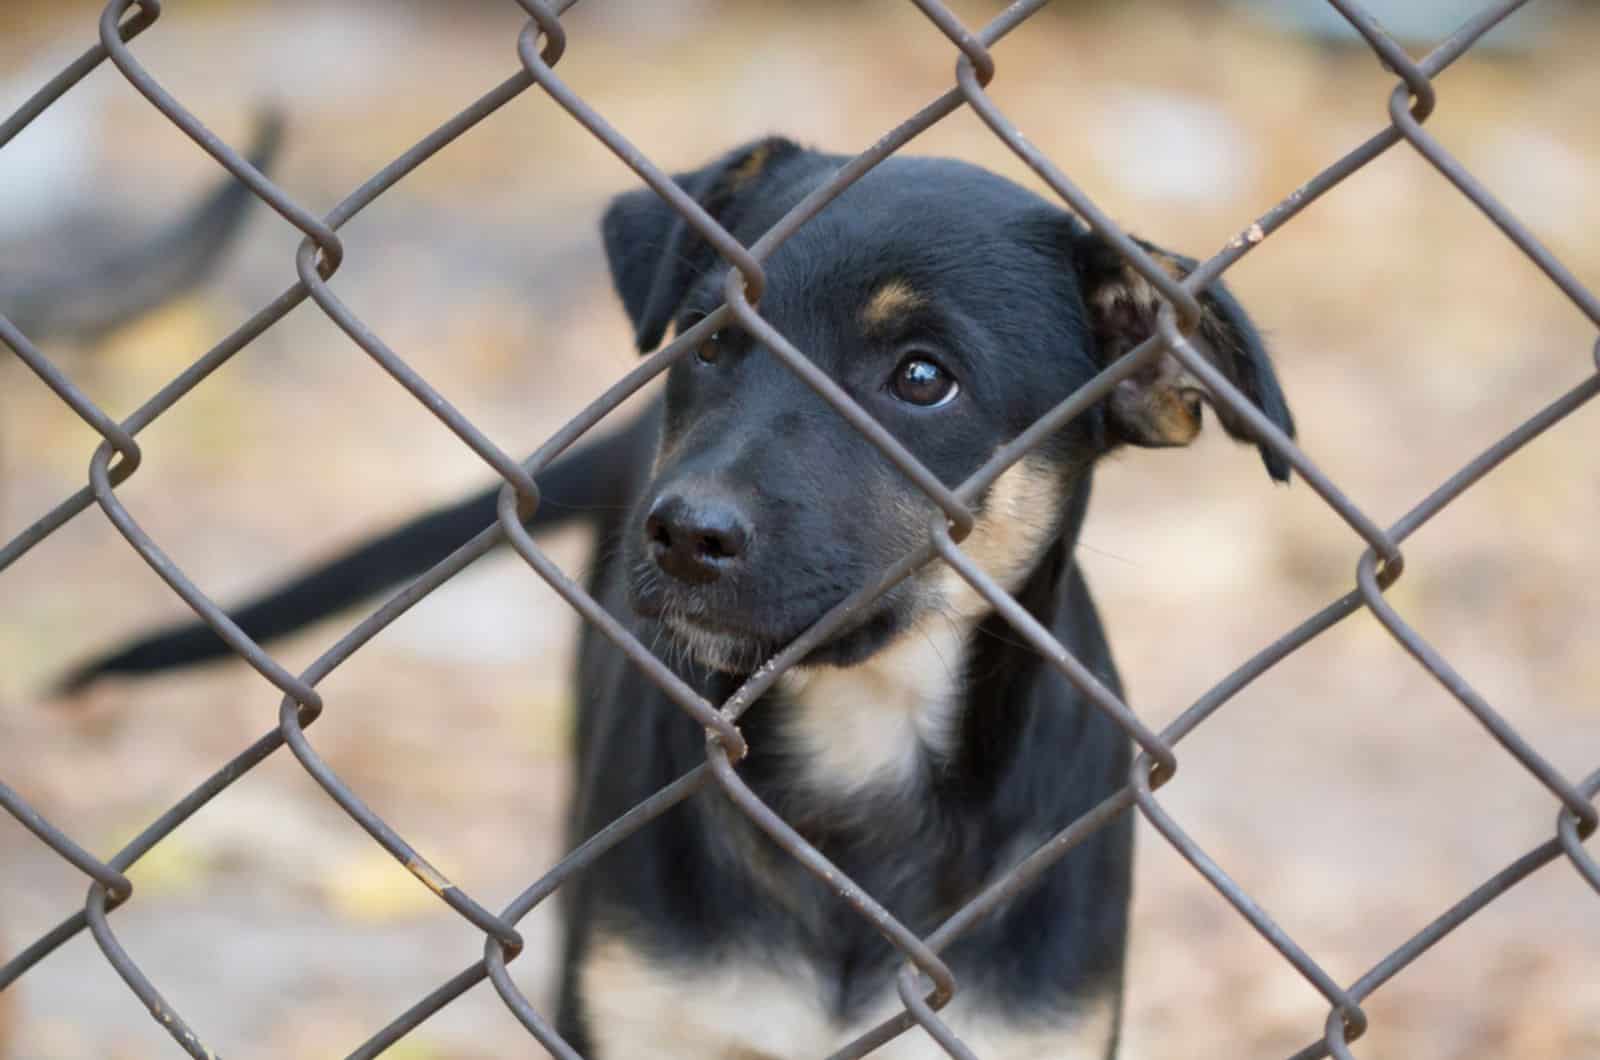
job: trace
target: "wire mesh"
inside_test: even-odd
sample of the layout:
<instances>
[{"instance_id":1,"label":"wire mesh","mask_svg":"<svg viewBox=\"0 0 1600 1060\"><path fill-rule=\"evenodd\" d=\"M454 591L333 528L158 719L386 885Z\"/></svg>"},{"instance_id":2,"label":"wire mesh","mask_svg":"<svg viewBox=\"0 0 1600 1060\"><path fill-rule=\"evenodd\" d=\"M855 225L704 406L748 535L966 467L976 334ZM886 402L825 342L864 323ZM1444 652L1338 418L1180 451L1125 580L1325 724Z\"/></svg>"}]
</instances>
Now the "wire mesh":
<instances>
[{"instance_id":1,"label":"wire mesh","mask_svg":"<svg viewBox=\"0 0 1600 1060\"><path fill-rule=\"evenodd\" d=\"M953 86L857 156L748 248L740 244L556 73L568 41L560 16L577 2L515 1L529 18L516 43L521 67L362 184L324 216L314 215L207 128L142 65L129 44L162 16L160 0L110 0L100 17L97 41L0 125L0 148L107 60L153 106L304 237L295 258L298 279L119 423L99 407L23 333L0 316L0 340L102 439L89 462L88 482L0 548L0 572L87 508L97 506L144 561L282 697L277 724L107 859L95 857L0 782L0 806L89 880L84 906L0 967L2 989L85 928L123 980L189 1056L213 1055L118 940L110 914L135 895L126 871L201 807L285 745L323 790L380 845L483 936L483 956L374 1033L350 1057L376 1057L485 978L528 1032L556 1057L577 1055L512 981L507 968L525 946L517 924L575 873L686 798L713 785L793 858L823 879L906 958L898 983L903 1009L834 1055L861 1057L918 1025L951 1057L973 1057L938 1014L960 987L939 954L1096 830L1135 808L1328 1003L1327 1024L1293 1059L1352 1056L1351 1045L1368 1027L1362 1003L1438 941L1541 867L1562 858L1600 893L1600 862L1583 844L1596 827L1600 773L1567 777L1524 738L1384 597L1405 569L1405 540L1499 464L1600 393L1600 341L1580 382L1470 461L1391 526L1379 525L1298 446L1262 416L1190 343L1200 293L1312 203L1402 141L1428 161L1600 328L1600 301L1424 127L1440 102L1432 80L1527 0L1490 3L1421 59L1413 59L1357 2L1329 0L1397 80L1387 102L1388 124L1256 219L1182 281L1173 278L1020 133L986 90L1001 71L990 49L1045 7L1047 0L1019 0L975 31L938 0L913 1L952 45ZM776 355L929 495L946 517L925 543L819 620L722 703L711 703L683 682L547 558L522 525L539 503L538 473L617 406L730 319ZM764 259L842 191L943 118L965 106L1152 285L1163 303L1158 333L1043 417L957 488L947 488L760 315ZM829 862L748 787L736 766L747 750L739 718L781 675L867 603L930 562L945 562L1003 615L1063 676L1122 727L1140 749L1127 784L982 890L928 937L918 937ZM1170 352L1270 449L1291 464L1352 531L1360 546L1353 588L1241 663L1162 731L1153 731L961 551L975 501L1005 470L1146 362ZM597 138L704 237L730 269L724 306L627 373L523 462L506 454L346 306L327 284L345 257L339 229L416 168L515 97L536 87ZM1156 797L1178 768L1178 745L1255 679L1352 614L1365 608L1551 795L1556 813L1552 837L1510 863L1351 983L1336 980L1207 854ZM637 663L707 732L706 761L572 851L502 910L489 909L439 872L326 764L307 735L326 705L316 686L397 617L497 545L505 542L570 605ZM300 673L291 673L241 630L161 548L117 497L117 488L142 465L137 435L308 298L503 479L497 522L372 612Z\"/></svg>"}]
</instances>

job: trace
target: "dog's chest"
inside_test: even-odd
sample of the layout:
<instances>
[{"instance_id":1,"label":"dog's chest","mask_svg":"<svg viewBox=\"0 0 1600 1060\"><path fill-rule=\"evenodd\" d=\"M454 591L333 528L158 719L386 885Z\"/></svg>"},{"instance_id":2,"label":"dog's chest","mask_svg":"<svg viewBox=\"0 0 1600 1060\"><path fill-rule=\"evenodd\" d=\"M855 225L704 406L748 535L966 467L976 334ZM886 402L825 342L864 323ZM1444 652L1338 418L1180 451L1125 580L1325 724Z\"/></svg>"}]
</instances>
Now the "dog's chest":
<instances>
[{"instance_id":1,"label":"dog's chest","mask_svg":"<svg viewBox=\"0 0 1600 1060\"><path fill-rule=\"evenodd\" d=\"M784 694L782 726L787 755L796 765L805 786L829 795L853 795L872 787L907 788L917 780L926 762L947 757L954 747L962 693L965 642L970 633L969 624L934 619L905 633L862 664L846 668L825 667L785 673L779 684Z\"/></svg>"},{"instance_id":2,"label":"dog's chest","mask_svg":"<svg viewBox=\"0 0 1600 1060\"><path fill-rule=\"evenodd\" d=\"M837 1021L825 1003L827 982L802 961L744 954L701 962L656 962L614 937L597 944L584 964L580 986L591 1043L590 1060L631 1060L646 1057L667 1060L822 1060L902 1007L890 987L863 1017L846 1024ZM1114 1033L1114 1006L1107 1000L1087 999L1044 1017L1021 1019L984 1004L979 996L959 993L940 1016L976 1055L987 1060L1106 1060ZM870 1055L881 1060L945 1060L949 1055L919 1028L914 1028Z\"/></svg>"}]
</instances>

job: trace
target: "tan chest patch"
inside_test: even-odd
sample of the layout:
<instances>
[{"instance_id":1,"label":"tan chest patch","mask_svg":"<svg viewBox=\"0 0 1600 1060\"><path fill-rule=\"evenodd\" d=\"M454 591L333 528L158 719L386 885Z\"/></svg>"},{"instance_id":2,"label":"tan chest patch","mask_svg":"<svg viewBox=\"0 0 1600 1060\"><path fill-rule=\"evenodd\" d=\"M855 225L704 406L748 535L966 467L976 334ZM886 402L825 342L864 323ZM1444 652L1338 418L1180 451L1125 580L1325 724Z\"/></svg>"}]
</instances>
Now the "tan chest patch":
<instances>
[{"instance_id":1,"label":"tan chest patch","mask_svg":"<svg viewBox=\"0 0 1600 1060\"><path fill-rule=\"evenodd\" d=\"M796 754L804 760L808 781L835 794L851 794L873 785L903 786L915 779L925 750L941 756L952 750L954 717L961 691L961 653L971 625L935 618L902 635L861 664L846 668L821 667L785 672L780 684L789 699L783 725Z\"/></svg>"},{"instance_id":2,"label":"tan chest patch","mask_svg":"<svg viewBox=\"0 0 1600 1060\"><path fill-rule=\"evenodd\" d=\"M700 965L652 964L619 939L611 938L597 944L580 973L581 996L592 1040L590 1060L821 1060L900 1008L891 990L868 1018L846 1027L833 1021L822 1004L821 982L807 966L751 957ZM1018 1024L985 1010L972 996L959 994L940 1016L982 1060L1106 1060L1115 1025L1114 1004L1103 1000L1088 1001L1052 1021ZM921 1029L913 1029L870 1055L877 1060L948 1060L947 1054Z\"/></svg>"}]
</instances>

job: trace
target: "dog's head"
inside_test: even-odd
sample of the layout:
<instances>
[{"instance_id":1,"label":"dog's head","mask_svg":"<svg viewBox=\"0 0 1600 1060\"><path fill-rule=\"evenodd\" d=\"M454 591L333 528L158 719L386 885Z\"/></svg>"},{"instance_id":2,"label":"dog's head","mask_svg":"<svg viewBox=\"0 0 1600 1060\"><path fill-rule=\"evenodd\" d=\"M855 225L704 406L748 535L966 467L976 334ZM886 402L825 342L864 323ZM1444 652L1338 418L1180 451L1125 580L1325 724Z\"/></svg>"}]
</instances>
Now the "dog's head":
<instances>
[{"instance_id":1,"label":"dog's head","mask_svg":"<svg viewBox=\"0 0 1600 1060\"><path fill-rule=\"evenodd\" d=\"M945 483L954 487L1039 417L1154 332L1158 302L1151 288L1105 243L1068 214L1003 178L952 160L894 157L873 170L781 245L765 263L768 282L758 310ZM668 371L662 435L653 477L624 537L632 604L709 667L737 671L752 668L857 588L924 541L938 510L906 477L769 351L730 325ZM1008 589L1020 585L1061 533L1065 503L1085 468L1117 445L1186 445L1201 429L1204 390L1169 355L1128 380L996 481L977 503L978 523L962 547ZM614 280L645 352L655 347L673 324L680 333L722 304L726 267L711 248L654 192L642 190L618 197L604 217L604 236ZM745 146L677 181L735 237L748 246L845 161L771 138ZM807 661L848 665L931 614L982 610L973 592L937 563L897 587ZM1292 422L1261 342L1245 313L1227 293L1215 287L1202 300L1201 345L1210 360L1278 426L1292 433ZM1194 263L1151 247L1159 262L1181 276ZM1269 474L1284 481L1289 468L1263 449ZM1223 428L1243 439L1243 424L1220 412Z\"/></svg>"}]
</instances>

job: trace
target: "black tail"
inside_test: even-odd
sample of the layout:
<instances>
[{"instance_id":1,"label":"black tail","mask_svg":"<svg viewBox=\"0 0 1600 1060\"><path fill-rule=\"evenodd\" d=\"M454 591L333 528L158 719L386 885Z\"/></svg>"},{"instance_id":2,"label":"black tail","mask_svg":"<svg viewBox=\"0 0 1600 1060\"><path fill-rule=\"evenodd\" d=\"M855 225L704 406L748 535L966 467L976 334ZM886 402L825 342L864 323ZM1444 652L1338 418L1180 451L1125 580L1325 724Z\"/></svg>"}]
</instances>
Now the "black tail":
<instances>
[{"instance_id":1,"label":"black tail","mask_svg":"<svg viewBox=\"0 0 1600 1060\"><path fill-rule=\"evenodd\" d=\"M103 257L69 273L26 279L14 287L0 286L0 307L24 333L35 339L48 335L66 335L89 340L163 303L205 278L241 229L255 196L230 173L213 192L160 230L130 246L113 249ZM258 117L253 142L245 157L260 171L270 171L282 143L283 121L281 113L268 108Z\"/></svg>"},{"instance_id":2,"label":"black tail","mask_svg":"<svg viewBox=\"0 0 1600 1060\"><path fill-rule=\"evenodd\" d=\"M428 570L496 521L498 485L457 504L419 517L229 612L231 618L254 640L261 644L296 631ZM654 431L653 416L646 415L614 434L595 440L557 461L537 478L543 500L528 526L532 531L549 529L577 519L595 523L628 501L632 472L646 464ZM233 655L232 649L206 624L196 621L171 627L138 639L124 648L78 667L56 687L62 693L76 691L104 676L142 674L180 668Z\"/></svg>"}]
</instances>

